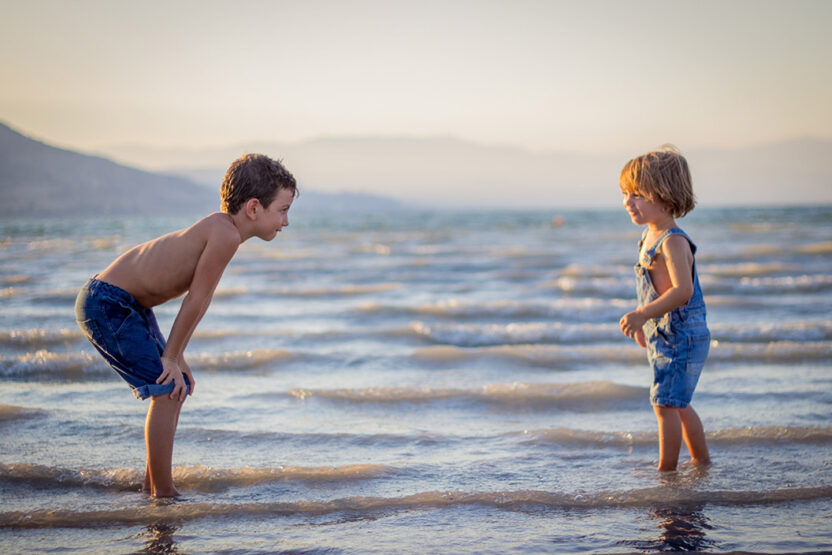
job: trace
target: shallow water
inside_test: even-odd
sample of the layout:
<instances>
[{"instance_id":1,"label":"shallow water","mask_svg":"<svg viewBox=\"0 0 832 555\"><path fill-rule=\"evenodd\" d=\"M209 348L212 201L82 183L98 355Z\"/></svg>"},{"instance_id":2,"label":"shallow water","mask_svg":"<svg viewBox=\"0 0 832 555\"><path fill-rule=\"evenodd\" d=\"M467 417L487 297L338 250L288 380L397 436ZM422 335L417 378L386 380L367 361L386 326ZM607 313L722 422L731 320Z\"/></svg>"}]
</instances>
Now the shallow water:
<instances>
[{"instance_id":1,"label":"shallow water","mask_svg":"<svg viewBox=\"0 0 832 555\"><path fill-rule=\"evenodd\" d=\"M73 321L76 288L129 246L189 223L177 219L0 220L0 547L4 552L95 551L411 553L712 551L809 552L832 548L832 208L698 210L680 223L699 245L698 264L713 337L711 353L693 401L706 427L714 465L658 474L655 420L647 398L650 376L643 351L616 330L618 318L634 306L633 264L639 232L622 211L354 214L318 216L299 214L274 243L247 242L231 264L187 352L198 386L183 408L174 454L174 476L184 499L158 502L138 493L144 468L143 419L147 404L137 401L85 341ZM155 310L166 333L179 307L176 300Z\"/></svg>"}]
</instances>

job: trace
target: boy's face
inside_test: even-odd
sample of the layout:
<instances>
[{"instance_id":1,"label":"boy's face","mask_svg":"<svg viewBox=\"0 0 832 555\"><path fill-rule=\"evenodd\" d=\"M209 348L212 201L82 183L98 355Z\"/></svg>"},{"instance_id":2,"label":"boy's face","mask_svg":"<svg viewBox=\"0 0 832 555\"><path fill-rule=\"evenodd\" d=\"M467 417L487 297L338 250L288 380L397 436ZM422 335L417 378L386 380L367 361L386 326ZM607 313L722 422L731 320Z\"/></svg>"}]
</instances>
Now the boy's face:
<instances>
[{"instance_id":1,"label":"boy's face","mask_svg":"<svg viewBox=\"0 0 832 555\"><path fill-rule=\"evenodd\" d=\"M670 209L662 200L651 200L636 190L630 190L622 186L623 204L635 225L644 225L660 223L666 220L670 215Z\"/></svg>"},{"instance_id":2,"label":"boy's face","mask_svg":"<svg viewBox=\"0 0 832 555\"><path fill-rule=\"evenodd\" d=\"M294 199L294 192L287 189L281 189L273 201L265 208L261 206L257 213L258 227L257 237L270 242L282 228L289 225L288 216L288 212Z\"/></svg>"}]
</instances>

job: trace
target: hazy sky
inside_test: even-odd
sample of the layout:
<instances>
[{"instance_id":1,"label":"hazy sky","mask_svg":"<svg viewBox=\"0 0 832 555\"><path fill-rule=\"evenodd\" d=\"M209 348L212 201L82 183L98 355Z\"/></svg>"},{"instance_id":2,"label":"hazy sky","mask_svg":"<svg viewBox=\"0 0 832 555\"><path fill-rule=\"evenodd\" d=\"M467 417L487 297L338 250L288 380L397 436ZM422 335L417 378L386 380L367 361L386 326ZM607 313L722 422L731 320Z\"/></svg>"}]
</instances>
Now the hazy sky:
<instances>
[{"instance_id":1,"label":"hazy sky","mask_svg":"<svg viewBox=\"0 0 832 555\"><path fill-rule=\"evenodd\" d=\"M101 149L121 143L200 147L252 140L287 141L346 135L446 136L541 149L640 151L671 140L686 149L714 146L741 146L803 136L832 137L832 1L635 1L310 1L77 1L0 0L0 120L40 139L79 149Z\"/></svg>"}]
</instances>

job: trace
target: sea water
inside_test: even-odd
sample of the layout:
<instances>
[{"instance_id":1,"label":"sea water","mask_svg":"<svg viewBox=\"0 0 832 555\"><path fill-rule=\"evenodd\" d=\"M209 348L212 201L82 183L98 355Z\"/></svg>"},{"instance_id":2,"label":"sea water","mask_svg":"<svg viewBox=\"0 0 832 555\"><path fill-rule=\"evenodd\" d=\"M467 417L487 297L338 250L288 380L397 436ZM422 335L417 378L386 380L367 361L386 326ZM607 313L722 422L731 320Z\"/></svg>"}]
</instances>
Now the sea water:
<instances>
[{"instance_id":1,"label":"sea water","mask_svg":"<svg viewBox=\"0 0 832 555\"><path fill-rule=\"evenodd\" d=\"M140 493L144 467L143 421L148 402L137 401L81 335L72 310L77 289L126 248L189 224L189 220L156 218L0 219L0 552L58 552L527 553L636 552L669 550L807 552L832 548L832 207L765 209L699 209L679 223L698 244L697 262L714 341L693 402L706 428L713 464L705 469L682 464L677 472L657 473L656 422L647 397L651 377L644 351L618 331L618 319L636 306L633 267L640 232L623 211L298 213L272 243L249 240L229 266L187 352L197 386L183 407L174 449L174 478L183 498L158 501ZM155 309L162 329L167 334L180 304L177 299Z\"/></svg>"}]
</instances>

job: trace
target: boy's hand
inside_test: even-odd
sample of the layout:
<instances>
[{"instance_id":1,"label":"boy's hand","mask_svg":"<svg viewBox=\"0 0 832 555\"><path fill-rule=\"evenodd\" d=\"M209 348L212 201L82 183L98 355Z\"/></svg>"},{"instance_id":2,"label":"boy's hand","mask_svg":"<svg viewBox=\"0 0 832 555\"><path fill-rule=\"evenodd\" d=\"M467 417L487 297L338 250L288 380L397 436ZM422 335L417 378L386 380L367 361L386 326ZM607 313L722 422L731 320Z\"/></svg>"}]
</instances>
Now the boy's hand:
<instances>
[{"instance_id":1,"label":"boy's hand","mask_svg":"<svg viewBox=\"0 0 832 555\"><path fill-rule=\"evenodd\" d=\"M183 375L187 377L190 384L190 389L187 395L193 395L194 390L195 386L195 381L193 377L192 372L187 362L185 361L184 356L181 356L179 360L179 367Z\"/></svg>"},{"instance_id":2,"label":"boy's hand","mask_svg":"<svg viewBox=\"0 0 832 555\"><path fill-rule=\"evenodd\" d=\"M642 329L647 320L647 319L637 311L633 311L624 315L619 322L622 333L635 340L643 347L645 347L644 336Z\"/></svg>"},{"instance_id":3,"label":"boy's hand","mask_svg":"<svg viewBox=\"0 0 832 555\"><path fill-rule=\"evenodd\" d=\"M163 371L157 379L155 383L165 385L174 382L174 387L170 395L170 399L177 399L183 402L187 395L187 388L180 368L177 362L164 356L161 359Z\"/></svg>"},{"instance_id":4,"label":"boy's hand","mask_svg":"<svg viewBox=\"0 0 832 555\"><path fill-rule=\"evenodd\" d=\"M635 334L634 340L635 338L635 340L641 347L646 348L647 346L643 329L638 329Z\"/></svg>"}]
</instances>

